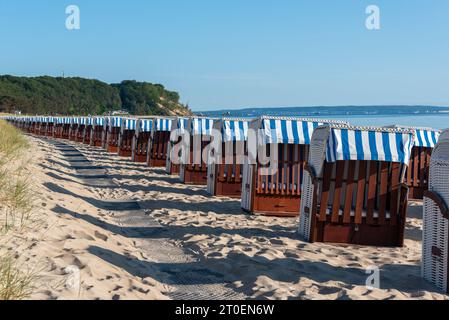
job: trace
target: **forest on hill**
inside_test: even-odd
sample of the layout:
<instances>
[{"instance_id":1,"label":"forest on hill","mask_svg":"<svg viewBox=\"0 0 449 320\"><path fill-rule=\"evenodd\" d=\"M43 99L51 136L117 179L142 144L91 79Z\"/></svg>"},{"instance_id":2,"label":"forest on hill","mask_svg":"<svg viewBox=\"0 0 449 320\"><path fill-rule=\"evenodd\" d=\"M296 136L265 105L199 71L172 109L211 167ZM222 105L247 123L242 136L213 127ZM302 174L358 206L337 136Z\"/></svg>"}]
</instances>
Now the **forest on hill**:
<instances>
[{"instance_id":1,"label":"forest on hill","mask_svg":"<svg viewBox=\"0 0 449 320\"><path fill-rule=\"evenodd\" d=\"M20 77L5 75L0 77L0 112L12 113L19 110L24 114L57 115L99 115L114 111L123 110L133 115L187 115L191 113L189 108L180 103L180 97L177 92L165 90L164 85L126 80L118 84L109 84L95 79L55 77L44 76L40 77Z\"/></svg>"}]
</instances>

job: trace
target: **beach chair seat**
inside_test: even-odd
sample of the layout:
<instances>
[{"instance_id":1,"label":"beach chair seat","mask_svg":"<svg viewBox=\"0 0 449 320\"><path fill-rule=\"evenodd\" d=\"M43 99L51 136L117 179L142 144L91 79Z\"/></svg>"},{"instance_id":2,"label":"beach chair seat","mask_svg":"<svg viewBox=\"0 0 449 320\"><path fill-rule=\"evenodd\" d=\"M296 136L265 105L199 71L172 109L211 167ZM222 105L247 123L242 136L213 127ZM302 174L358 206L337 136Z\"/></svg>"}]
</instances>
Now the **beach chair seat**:
<instances>
[{"instance_id":1,"label":"beach chair seat","mask_svg":"<svg viewBox=\"0 0 449 320\"><path fill-rule=\"evenodd\" d=\"M407 204L408 187L403 182L413 142L414 132L404 129L332 126L320 127L314 131L311 144L311 150L305 172L301 204L299 233L306 241L317 242L346 243L363 245L402 246L403 244Z\"/></svg>"},{"instance_id":2,"label":"beach chair seat","mask_svg":"<svg viewBox=\"0 0 449 320\"><path fill-rule=\"evenodd\" d=\"M438 142L432 154L430 162L429 189L424 192L423 221L422 267L422 276L428 281L432 283L442 291L449 293L449 279L448 275L449 261L449 158L449 129L442 133Z\"/></svg>"}]
</instances>

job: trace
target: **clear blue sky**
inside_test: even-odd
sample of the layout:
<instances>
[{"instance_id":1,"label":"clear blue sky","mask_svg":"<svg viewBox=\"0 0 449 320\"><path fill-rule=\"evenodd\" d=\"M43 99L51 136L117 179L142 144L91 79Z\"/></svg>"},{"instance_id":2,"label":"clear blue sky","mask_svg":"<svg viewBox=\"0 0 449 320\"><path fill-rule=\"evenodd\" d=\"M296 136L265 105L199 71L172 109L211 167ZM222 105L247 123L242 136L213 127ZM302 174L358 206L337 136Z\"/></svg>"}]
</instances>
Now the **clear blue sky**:
<instances>
[{"instance_id":1,"label":"clear blue sky","mask_svg":"<svg viewBox=\"0 0 449 320\"><path fill-rule=\"evenodd\" d=\"M183 102L188 102L194 110L266 106L351 105L384 104L418 104L449 105L449 0L338 0L269 0L131 0L127 1L85 0L13 0L0 0L0 73L26 76L51 75L81 76L111 82L129 79L161 83L168 88L179 92ZM65 27L65 7L71 4L78 5L81 11L81 30L68 32ZM370 31L365 28L365 8L372 3L381 8L381 31Z\"/></svg>"}]
</instances>

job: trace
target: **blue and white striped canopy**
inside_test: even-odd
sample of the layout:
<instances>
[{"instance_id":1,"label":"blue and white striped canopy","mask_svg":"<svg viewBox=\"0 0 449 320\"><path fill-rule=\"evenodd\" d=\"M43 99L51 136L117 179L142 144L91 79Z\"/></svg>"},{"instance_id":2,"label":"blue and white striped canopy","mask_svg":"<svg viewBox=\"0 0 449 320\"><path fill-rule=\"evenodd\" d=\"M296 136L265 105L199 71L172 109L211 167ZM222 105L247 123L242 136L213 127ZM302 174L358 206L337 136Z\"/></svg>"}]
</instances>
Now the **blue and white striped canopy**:
<instances>
[{"instance_id":1,"label":"blue and white striped canopy","mask_svg":"<svg viewBox=\"0 0 449 320\"><path fill-rule=\"evenodd\" d=\"M339 122L327 120L306 119L296 118L264 118L263 116L261 126L262 131L261 142L265 144L302 144L306 145L310 144L311 139L314 129L322 125L332 123L339 123Z\"/></svg>"},{"instance_id":2,"label":"blue and white striped canopy","mask_svg":"<svg viewBox=\"0 0 449 320\"><path fill-rule=\"evenodd\" d=\"M159 118L155 119L155 130L158 131L171 131L173 120L174 119L166 118Z\"/></svg>"},{"instance_id":3,"label":"blue and white striped canopy","mask_svg":"<svg viewBox=\"0 0 449 320\"><path fill-rule=\"evenodd\" d=\"M105 122L105 118L103 117L95 117L94 120L94 125L97 126L103 126Z\"/></svg>"},{"instance_id":4,"label":"blue and white striped canopy","mask_svg":"<svg viewBox=\"0 0 449 320\"><path fill-rule=\"evenodd\" d=\"M140 131L143 132L150 132L152 129L153 123L153 119L141 119L140 121L139 119Z\"/></svg>"},{"instance_id":5,"label":"blue and white striped canopy","mask_svg":"<svg viewBox=\"0 0 449 320\"><path fill-rule=\"evenodd\" d=\"M123 121L123 126L124 130L135 130L136 128L137 119L129 118L125 118Z\"/></svg>"},{"instance_id":6,"label":"blue and white striped canopy","mask_svg":"<svg viewBox=\"0 0 449 320\"><path fill-rule=\"evenodd\" d=\"M212 135L213 124L214 120L213 119L203 118L191 118L191 122L190 131L192 135Z\"/></svg>"},{"instance_id":7,"label":"blue and white striped canopy","mask_svg":"<svg viewBox=\"0 0 449 320\"><path fill-rule=\"evenodd\" d=\"M411 127L399 125L386 126L389 128L400 128L414 131L415 135L414 146L417 147L435 148L436 145L440 136L440 131L432 129L433 128L417 127Z\"/></svg>"},{"instance_id":8,"label":"blue and white striped canopy","mask_svg":"<svg viewBox=\"0 0 449 320\"><path fill-rule=\"evenodd\" d=\"M366 160L396 162L402 163L408 165L413 144L414 135L412 131L408 130L400 129L395 130L383 128L359 128L355 127L341 128L331 128L326 150L326 162L335 162L341 160Z\"/></svg>"},{"instance_id":9,"label":"blue and white striped canopy","mask_svg":"<svg viewBox=\"0 0 449 320\"><path fill-rule=\"evenodd\" d=\"M108 126L111 127L121 127L122 121L122 117L110 117L108 122Z\"/></svg>"},{"instance_id":10,"label":"blue and white striped canopy","mask_svg":"<svg viewBox=\"0 0 449 320\"><path fill-rule=\"evenodd\" d=\"M420 129L415 129L415 146L420 147L435 148L436 145L438 141L440 134L440 132L434 130Z\"/></svg>"},{"instance_id":11,"label":"blue and white striped canopy","mask_svg":"<svg viewBox=\"0 0 449 320\"><path fill-rule=\"evenodd\" d=\"M247 141L248 137L248 133L249 121L239 120L222 120L223 122L222 130L223 142L243 141Z\"/></svg>"}]
</instances>

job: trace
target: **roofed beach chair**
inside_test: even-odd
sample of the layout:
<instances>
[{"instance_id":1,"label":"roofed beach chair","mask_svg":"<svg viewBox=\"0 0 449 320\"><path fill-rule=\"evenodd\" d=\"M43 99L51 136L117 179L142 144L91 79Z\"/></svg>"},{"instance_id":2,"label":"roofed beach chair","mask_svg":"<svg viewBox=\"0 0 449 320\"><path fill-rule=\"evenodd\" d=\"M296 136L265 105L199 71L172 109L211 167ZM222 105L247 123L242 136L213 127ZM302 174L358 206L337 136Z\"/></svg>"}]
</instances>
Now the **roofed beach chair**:
<instances>
[{"instance_id":1,"label":"roofed beach chair","mask_svg":"<svg viewBox=\"0 0 449 320\"><path fill-rule=\"evenodd\" d=\"M330 125L317 128L313 134L310 153L304 176L300 215L299 233L306 241L385 246L403 246L407 206L408 187L404 183L404 178L414 141L414 131L399 128L354 127Z\"/></svg>"},{"instance_id":2,"label":"roofed beach chair","mask_svg":"<svg viewBox=\"0 0 449 320\"><path fill-rule=\"evenodd\" d=\"M148 155L147 162L149 167L165 167L167 160L167 156L169 148L170 142L170 137L172 126L174 119L172 118L156 118L154 121L154 126L150 136L148 150L149 150Z\"/></svg>"},{"instance_id":3,"label":"roofed beach chair","mask_svg":"<svg viewBox=\"0 0 449 320\"><path fill-rule=\"evenodd\" d=\"M70 137L70 133L73 120L73 118L69 117L64 117L63 120L62 133L61 138L64 139L69 139Z\"/></svg>"},{"instance_id":4,"label":"roofed beach chair","mask_svg":"<svg viewBox=\"0 0 449 320\"><path fill-rule=\"evenodd\" d=\"M47 134L47 127L48 117L38 117L38 126L39 126L37 130L37 134L40 136L46 136Z\"/></svg>"},{"instance_id":5,"label":"roofed beach chair","mask_svg":"<svg viewBox=\"0 0 449 320\"><path fill-rule=\"evenodd\" d=\"M107 125L106 144L105 149L106 147L107 152L112 153L118 153L118 146L120 133L123 119L122 117L108 117Z\"/></svg>"},{"instance_id":6,"label":"roofed beach chair","mask_svg":"<svg viewBox=\"0 0 449 320\"><path fill-rule=\"evenodd\" d=\"M62 117L56 117L55 119L54 132L53 137L56 138L62 138L63 123L64 123L63 119L65 119Z\"/></svg>"},{"instance_id":7,"label":"roofed beach chair","mask_svg":"<svg viewBox=\"0 0 449 320\"><path fill-rule=\"evenodd\" d=\"M106 129L105 121L105 117L99 116L97 116L92 119L92 128L90 142L91 145L97 147L104 147L104 143L106 135L107 130Z\"/></svg>"},{"instance_id":8,"label":"roofed beach chair","mask_svg":"<svg viewBox=\"0 0 449 320\"><path fill-rule=\"evenodd\" d=\"M265 148L266 163L262 162L261 155L258 153L255 163L245 163L243 167L243 179L241 205L244 211L257 214L292 217L298 216L301 196L301 189L306 161L308 157L310 140L314 129L324 123L334 123L334 121L288 117L262 117L251 121L250 130L257 133L257 146ZM247 148L251 147L250 139Z\"/></svg>"},{"instance_id":9,"label":"roofed beach chair","mask_svg":"<svg viewBox=\"0 0 449 320\"><path fill-rule=\"evenodd\" d=\"M81 143L85 142L84 141L85 131L87 124L88 118L86 117L78 117L78 125L76 129L76 136L75 141Z\"/></svg>"},{"instance_id":10,"label":"roofed beach chair","mask_svg":"<svg viewBox=\"0 0 449 320\"><path fill-rule=\"evenodd\" d=\"M210 144L211 139L210 139L213 127L214 119L201 117L191 117L188 121L186 129L186 133L190 136L190 141L189 145L190 151L183 159L180 166L180 181L185 184L202 185L207 185L207 159L204 152L205 148Z\"/></svg>"},{"instance_id":11,"label":"roofed beach chair","mask_svg":"<svg viewBox=\"0 0 449 320\"><path fill-rule=\"evenodd\" d=\"M249 119L229 118L225 118L215 121L213 127L216 131L221 133L220 137L220 141L214 142L215 137L212 138L211 147L209 157L213 157L215 161L208 161L207 188L208 193L214 196L224 196L237 198L241 197L242 188L243 158L247 153L247 146L246 144L248 135Z\"/></svg>"},{"instance_id":12,"label":"roofed beach chair","mask_svg":"<svg viewBox=\"0 0 449 320\"><path fill-rule=\"evenodd\" d=\"M86 119L86 123L83 136L83 144L90 145L91 143L92 132L93 128L93 124L94 118L92 117L87 117Z\"/></svg>"},{"instance_id":13,"label":"roofed beach chair","mask_svg":"<svg viewBox=\"0 0 449 320\"><path fill-rule=\"evenodd\" d=\"M135 134L137 123L137 118L123 118L122 120L118 144L118 152L119 156L131 158L132 154L132 150L133 138Z\"/></svg>"},{"instance_id":14,"label":"roofed beach chair","mask_svg":"<svg viewBox=\"0 0 449 320\"><path fill-rule=\"evenodd\" d=\"M46 131L45 134L48 137L53 137L54 135L55 122L56 118L54 117L47 117Z\"/></svg>"},{"instance_id":15,"label":"roofed beach chair","mask_svg":"<svg viewBox=\"0 0 449 320\"><path fill-rule=\"evenodd\" d=\"M37 134L38 122L38 116L37 118L36 116L31 118L28 132L32 134Z\"/></svg>"},{"instance_id":16,"label":"roofed beach chair","mask_svg":"<svg viewBox=\"0 0 449 320\"><path fill-rule=\"evenodd\" d=\"M449 156L449 130L445 130L441 135L432 155L430 162L429 189L424 192L423 227L422 260L422 274L425 279L433 284L444 292L449 293L449 279L448 275L449 259Z\"/></svg>"},{"instance_id":17,"label":"roofed beach chair","mask_svg":"<svg viewBox=\"0 0 449 320\"><path fill-rule=\"evenodd\" d=\"M147 161L147 157L148 145L151 133L153 126L153 118L143 118L138 120L134 136L133 137L132 154L131 158L133 162L146 163ZM165 161L164 164L165 167Z\"/></svg>"},{"instance_id":18,"label":"roofed beach chair","mask_svg":"<svg viewBox=\"0 0 449 320\"><path fill-rule=\"evenodd\" d=\"M80 124L80 117L73 117L72 120L69 133L69 140L72 141L76 141L77 139L78 128Z\"/></svg>"},{"instance_id":19,"label":"roofed beach chair","mask_svg":"<svg viewBox=\"0 0 449 320\"><path fill-rule=\"evenodd\" d=\"M170 142L168 146L167 152L166 167L166 172L171 175L179 174L180 170L180 160L182 156L181 152L180 143L182 139L182 135L184 134L189 122L189 118L183 117L178 117L173 120L170 135ZM178 159L176 161L171 157L175 155Z\"/></svg>"},{"instance_id":20,"label":"roofed beach chair","mask_svg":"<svg viewBox=\"0 0 449 320\"><path fill-rule=\"evenodd\" d=\"M405 177L405 182L409 188L409 199L423 199L424 191L428 189L430 160L433 149L437 144L440 133L440 131L429 128L397 126L390 126L392 127L409 129L415 131L415 139L408 168Z\"/></svg>"}]
</instances>

